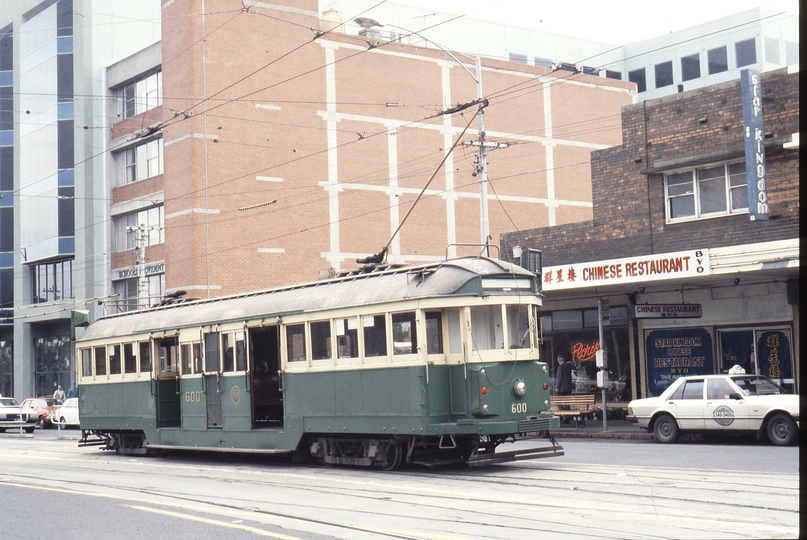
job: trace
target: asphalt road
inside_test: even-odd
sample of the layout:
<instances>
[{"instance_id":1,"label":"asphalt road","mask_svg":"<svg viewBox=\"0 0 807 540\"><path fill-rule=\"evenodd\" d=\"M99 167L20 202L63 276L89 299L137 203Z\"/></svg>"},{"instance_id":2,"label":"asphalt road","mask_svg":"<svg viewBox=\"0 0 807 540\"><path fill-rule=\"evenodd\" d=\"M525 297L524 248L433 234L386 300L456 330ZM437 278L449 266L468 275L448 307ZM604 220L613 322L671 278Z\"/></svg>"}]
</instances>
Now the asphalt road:
<instances>
[{"instance_id":1,"label":"asphalt road","mask_svg":"<svg viewBox=\"0 0 807 540\"><path fill-rule=\"evenodd\" d=\"M32 437L0 436L0 498L7 507L25 510L4 513L2 538L79 538L86 540L153 537L178 539L221 538L347 539L406 538L419 539L654 538L795 538L799 530L798 449L737 441L720 444L688 443L663 446L652 441L564 439L565 456L474 468L458 467L434 470L413 467L394 474L365 469L292 465L279 459L174 452L162 458L120 456L92 448L78 448L75 439L58 438L56 431L39 431Z\"/></svg>"}]
</instances>

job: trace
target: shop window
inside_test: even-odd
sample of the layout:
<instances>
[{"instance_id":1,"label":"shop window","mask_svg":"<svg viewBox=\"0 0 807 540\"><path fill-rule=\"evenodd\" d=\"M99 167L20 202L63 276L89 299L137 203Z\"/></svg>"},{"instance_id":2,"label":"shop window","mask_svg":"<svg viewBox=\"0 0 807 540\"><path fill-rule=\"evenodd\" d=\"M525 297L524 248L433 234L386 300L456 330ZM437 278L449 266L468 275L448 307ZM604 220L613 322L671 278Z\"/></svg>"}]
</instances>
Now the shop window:
<instances>
[{"instance_id":1,"label":"shop window","mask_svg":"<svg viewBox=\"0 0 807 540\"><path fill-rule=\"evenodd\" d=\"M552 313L552 329L555 331L581 329L583 326L583 315L581 310L569 310L567 311L556 311Z\"/></svg>"},{"instance_id":2,"label":"shop window","mask_svg":"<svg viewBox=\"0 0 807 540\"><path fill-rule=\"evenodd\" d=\"M673 74L672 61L668 61L655 65L655 82L656 88L660 88L672 85L673 83Z\"/></svg>"},{"instance_id":3,"label":"shop window","mask_svg":"<svg viewBox=\"0 0 807 540\"><path fill-rule=\"evenodd\" d=\"M755 38L746 40L735 43L735 50L738 68L757 63L756 62L756 53Z\"/></svg>"},{"instance_id":4,"label":"shop window","mask_svg":"<svg viewBox=\"0 0 807 540\"><path fill-rule=\"evenodd\" d=\"M698 53L687 56L681 58L681 64L682 80L687 81L700 78L701 74L700 65L700 55Z\"/></svg>"},{"instance_id":5,"label":"shop window","mask_svg":"<svg viewBox=\"0 0 807 540\"><path fill-rule=\"evenodd\" d=\"M728 71L727 48L724 46L707 51L708 71L709 75L717 74L718 73Z\"/></svg>"},{"instance_id":6,"label":"shop window","mask_svg":"<svg viewBox=\"0 0 807 540\"><path fill-rule=\"evenodd\" d=\"M747 197L745 167L745 163L733 163L684 171L666 175L665 182L666 216L667 222L696 219L747 212Z\"/></svg>"},{"instance_id":7,"label":"shop window","mask_svg":"<svg viewBox=\"0 0 807 540\"><path fill-rule=\"evenodd\" d=\"M719 348L720 368L723 373L727 373L733 366L739 366L748 374L755 374L769 377L779 383L792 392L794 388L792 338L791 328L756 328L723 330L719 331Z\"/></svg>"},{"instance_id":8,"label":"shop window","mask_svg":"<svg viewBox=\"0 0 807 540\"><path fill-rule=\"evenodd\" d=\"M628 72L628 80L636 84L637 86L637 91L640 93L646 91L646 78L645 69L641 67L641 69Z\"/></svg>"}]
</instances>

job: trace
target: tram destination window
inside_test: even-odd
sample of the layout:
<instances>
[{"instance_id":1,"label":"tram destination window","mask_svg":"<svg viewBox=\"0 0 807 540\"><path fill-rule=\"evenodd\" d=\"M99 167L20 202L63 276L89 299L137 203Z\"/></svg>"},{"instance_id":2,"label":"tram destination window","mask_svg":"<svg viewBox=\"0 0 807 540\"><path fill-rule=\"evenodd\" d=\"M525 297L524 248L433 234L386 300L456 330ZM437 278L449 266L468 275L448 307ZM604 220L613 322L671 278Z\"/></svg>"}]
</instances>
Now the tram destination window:
<instances>
[{"instance_id":1,"label":"tram destination window","mask_svg":"<svg viewBox=\"0 0 807 540\"><path fill-rule=\"evenodd\" d=\"M287 351L288 361L293 362L306 361L305 342L305 324L298 324L296 325L290 325L286 327Z\"/></svg>"},{"instance_id":2,"label":"tram destination window","mask_svg":"<svg viewBox=\"0 0 807 540\"><path fill-rule=\"evenodd\" d=\"M412 311L407 313L392 314L393 346L394 355L411 354L417 352L417 347L415 315Z\"/></svg>"},{"instance_id":3,"label":"tram destination window","mask_svg":"<svg viewBox=\"0 0 807 540\"><path fill-rule=\"evenodd\" d=\"M363 325L365 357L378 357L387 355L386 322L385 315L369 315L363 317L362 321Z\"/></svg>"}]
</instances>

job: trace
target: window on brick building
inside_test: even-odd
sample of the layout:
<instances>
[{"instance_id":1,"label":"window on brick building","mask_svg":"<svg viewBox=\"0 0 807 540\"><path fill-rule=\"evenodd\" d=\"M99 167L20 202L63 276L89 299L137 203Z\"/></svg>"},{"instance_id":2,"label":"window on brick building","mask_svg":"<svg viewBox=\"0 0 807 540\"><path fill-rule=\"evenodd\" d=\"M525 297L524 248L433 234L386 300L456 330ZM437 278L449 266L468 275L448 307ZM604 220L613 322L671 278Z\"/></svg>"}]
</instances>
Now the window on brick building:
<instances>
[{"instance_id":1,"label":"window on brick building","mask_svg":"<svg viewBox=\"0 0 807 540\"><path fill-rule=\"evenodd\" d=\"M737 68L754 64L756 63L756 55L755 38L749 39L735 43L735 48L737 63Z\"/></svg>"},{"instance_id":2,"label":"window on brick building","mask_svg":"<svg viewBox=\"0 0 807 540\"><path fill-rule=\"evenodd\" d=\"M665 180L666 220L672 222L713 217L747 212L748 206L745 164L741 162L699 168L667 174Z\"/></svg>"},{"instance_id":3,"label":"window on brick building","mask_svg":"<svg viewBox=\"0 0 807 540\"><path fill-rule=\"evenodd\" d=\"M113 90L114 95L116 102L116 118L120 120L132 117L136 115L157 107L162 104L162 76L161 72L156 72L118 87Z\"/></svg>"},{"instance_id":4,"label":"window on brick building","mask_svg":"<svg viewBox=\"0 0 807 540\"><path fill-rule=\"evenodd\" d=\"M163 140L160 138L116 152L113 156L118 172L118 178L117 185L120 186L155 176L163 173Z\"/></svg>"},{"instance_id":5,"label":"window on brick building","mask_svg":"<svg viewBox=\"0 0 807 540\"><path fill-rule=\"evenodd\" d=\"M708 69L709 75L727 71L728 69L727 48L724 46L707 51Z\"/></svg>"},{"instance_id":6,"label":"window on brick building","mask_svg":"<svg viewBox=\"0 0 807 540\"><path fill-rule=\"evenodd\" d=\"M655 65L655 82L656 88L660 88L672 85L674 81L673 78L673 69L671 61L668 61Z\"/></svg>"},{"instance_id":7,"label":"window on brick building","mask_svg":"<svg viewBox=\"0 0 807 540\"><path fill-rule=\"evenodd\" d=\"M645 69L641 67L641 69L628 72L628 80L636 84L637 86L637 91L641 93L646 91L646 78Z\"/></svg>"},{"instance_id":8,"label":"window on brick building","mask_svg":"<svg viewBox=\"0 0 807 540\"><path fill-rule=\"evenodd\" d=\"M698 53L687 56L681 58L681 64L682 80L687 81L700 78L701 74L700 67L700 57Z\"/></svg>"},{"instance_id":9,"label":"window on brick building","mask_svg":"<svg viewBox=\"0 0 807 540\"><path fill-rule=\"evenodd\" d=\"M161 205L113 217L113 250L116 252L139 248L138 238L147 246L155 245L164 243L164 207Z\"/></svg>"}]
</instances>

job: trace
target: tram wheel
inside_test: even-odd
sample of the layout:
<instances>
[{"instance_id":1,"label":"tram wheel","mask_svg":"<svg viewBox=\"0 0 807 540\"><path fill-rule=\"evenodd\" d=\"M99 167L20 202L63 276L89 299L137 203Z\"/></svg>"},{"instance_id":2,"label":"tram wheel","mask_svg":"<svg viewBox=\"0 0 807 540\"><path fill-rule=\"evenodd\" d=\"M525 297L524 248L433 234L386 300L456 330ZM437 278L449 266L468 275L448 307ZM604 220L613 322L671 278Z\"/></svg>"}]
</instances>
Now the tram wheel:
<instances>
[{"instance_id":1,"label":"tram wheel","mask_svg":"<svg viewBox=\"0 0 807 540\"><path fill-rule=\"evenodd\" d=\"M387 471L394 471L399 469L402 463L403 453L401 446L396 443L390 442L385 445L383 452L383 460L380 465L381 469Z\"/></svg>"}]
</instances>

